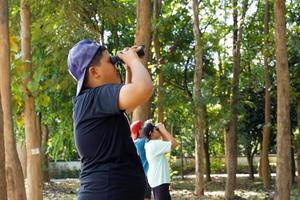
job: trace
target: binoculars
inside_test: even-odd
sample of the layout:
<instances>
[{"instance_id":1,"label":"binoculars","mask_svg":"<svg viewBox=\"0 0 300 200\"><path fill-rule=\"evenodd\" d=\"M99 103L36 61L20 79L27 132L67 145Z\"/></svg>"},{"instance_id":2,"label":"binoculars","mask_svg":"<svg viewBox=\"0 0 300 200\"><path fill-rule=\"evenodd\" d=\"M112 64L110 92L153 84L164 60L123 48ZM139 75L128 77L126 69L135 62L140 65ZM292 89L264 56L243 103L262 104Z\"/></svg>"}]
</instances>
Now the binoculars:
<instances>
[{"instance_id":1,"label":"binoculars","mask_svg":"<svg viewBox=\"0 0 300 200\"><path fill-rule=\"evenodd\" d=\"M124 61L120 58L118 56L114 55L115 56L111 56L110 60L113 65L120 64L124 64ZM144 50L145 46L146 45L140 45L140 47L141 47L139 51L136 52L139 57L143 57L145 54Z\"/></svg>"}]
</instances>

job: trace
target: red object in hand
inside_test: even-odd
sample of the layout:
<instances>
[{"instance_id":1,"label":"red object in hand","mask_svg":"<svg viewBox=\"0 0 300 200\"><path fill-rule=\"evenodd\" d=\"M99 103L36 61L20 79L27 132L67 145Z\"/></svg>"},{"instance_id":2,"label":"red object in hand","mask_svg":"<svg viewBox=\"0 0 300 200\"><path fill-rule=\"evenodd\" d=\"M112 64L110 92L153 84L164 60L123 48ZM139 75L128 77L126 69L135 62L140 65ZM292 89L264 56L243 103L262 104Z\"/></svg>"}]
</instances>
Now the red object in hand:
<instances>
[{"instance_id":1,"label":"red object in hand","mask_svg":"<svg viewBox=\"0 0 300 200\"><path fill-rule=\"evenodd\" d=\"M133 140L136 140L139 136L139 130L141 129L142 125L142 121L136 121L132 123L130 127L131 131L131 136Z\"/></svg>"}]
</instances>

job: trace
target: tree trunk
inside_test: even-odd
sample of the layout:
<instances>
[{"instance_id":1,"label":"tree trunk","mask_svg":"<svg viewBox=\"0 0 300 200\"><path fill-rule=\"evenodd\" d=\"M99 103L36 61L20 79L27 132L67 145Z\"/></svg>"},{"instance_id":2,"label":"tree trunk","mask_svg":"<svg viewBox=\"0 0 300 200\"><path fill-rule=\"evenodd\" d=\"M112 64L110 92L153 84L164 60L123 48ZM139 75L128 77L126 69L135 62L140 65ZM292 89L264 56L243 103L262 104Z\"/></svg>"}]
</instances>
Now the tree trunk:
<instances>
[{"instance_id":1,"label":"tree trunk","mask_svg":"<svg viewBox=\"0 0 300 200\"><path fill-rule=\"evenodd\" d=\"M1 99L1 92L0 95L0 160L3 162L0 162L0 195L0 200L7 200L7 186L6 181L5 164L5 155L4 138L4 134L3 119L3 115ZM0 5L3 6L2 2L0 0ZM0 22L2 19L0 14L0 16ZM2 12L0 7L0 13ZM0 52L1 54L1 49ZM1 23L0 25L1 27ZM0 34L1 35L1 31ZM1 39L1 36L0 37Z\"/></svg>"},{"instance_id":2,"label":"tree trunk","mask_svg":"<svg viewBox=\"0 0 300 200\"><path fill-rule=\"evenodd\" d=\"M183 158L184 160L183 148L183 144L182 137L180 137L180 142L181 156L181 177L183 181L184 177L184 161Z\"/></svg>"},{"instance_id":3,"label":"tree trunk","mask_svg":"<svg viewBox=\"0 0 300 200\"><path fill-rule=\"evenodd\" d=\"M157 111L158 117L158 122L163 122L164 115L163 114L164 110L163 109L163 72L161 62L160 48L159 35L158 31L159 29L158 24L160 15L161 1L162 0L154 0L154 16L153 25L154 23L153 30L153 40L155 52L156 62L157 67L158 71L158 91L157 95L158 101Z\"/></svg>"},{"instance_id":4,"label":"tree trunk","mask_svg":"<svg viewBox=\"0 0 300 200\"><path fill-rule=\"evenodd\" d=\"M298 137L297 144L297 177L298 191L298 195L300 195L300 137ZM298 97L297 104L297 119L298 131L300 131L300 97Z\"/></svg>"},{"instance_id":5,"label":"tree trunk","mask_svg":"<svg viewBox=\"0 0 300 200\"><path fill-rule=\"evenodd\" d=\"M46 125L42 125L41 129L42 135L42 146L43 154L42 152L43 160L42 158L43 162L42 166L43 174L43 181L46 182L50 182L49 167L49 157L47 153L46 153L48 145L47 145L49 137L49 133L48 126Z\"/></svg>"},{"instance_id":6,"label":"tree trunk","mask_svg":"<svg viewBox=\"0 0 300 200\"><path fill-rule=\"evenodd\" d=\"M294 184L295 182L296 171L296 167L295 154L294 147L295 146L291 145L291 170L292 168L291 173L291 183ZM292 145L294 141L294 137L293 132L291 132L292 136L291 135L292 141L291 139L291 143Z\"/></svg>"},{"instance_id":7,"label":"tree trunk","mask_svg":"<svg viewBox=\"0 0 300 200\"><path fill-rule=\"evenodd\" d=\"M136 31L135 44L138 45L144 44L145 46L145 55L142 59L142 63L147 67L147 62L148 62L151 38L151 0L137 0L137 4L136 8L137 12L137 24ZM133 112L132 122L133 121L139 120L144 121L150 118L151 116L151 104L150 99L149 101L142 105L137 107Z\"/></svg>"},{"instance_id":8,"label":"tree trunk","mask_svg":"<svg viewBox=\"0 0 300 200\"><path fill-rule=\"evenodd\" d=\"M227 155L228 156L227 161L227 175L228 177L226 183L225 195L225 199L228 200L234 199L234 192L236 185L236 180L237 158L237 135L236 137L238 118L239 94L239 89L240 67L240 57L241 59L240 51L243 29L244 18L248 7L248 0L243 1L242 15L241 22L238 28L238 21L237 0L233 0L233 59L233 75L232 88L231 111L231 118L228 126L229 128L227 138L228 142Z\"/></svg>"},{"instance_id":9,"label":"tree trunk","mask_svg":"<svg viewBox=\"0 0 300 200\"><path fill-rule=\"evenodd\" d=\"M2 69L2 65L6 65L7 63L2 63L3 58L2 57L7 55L6 62L9 58L9 46L4 44L5 45L1 45L4 43L8 43L8 4L6 0L0 0L0 65ZM5 164L5 156L4 135L4 123L2 106L1 97L1 90L0 92L0 162L0 193L0 200L7 200L7 185L6 181ZM0 74L0 76L0 81L2 78Z\"/></svg>"},{"instance_id":10,"label":"tree trunk","mask_svg":"<svg viewBox=\"0 0 300 200\"><path fill-rule=\"evenodd\" d=\"M270 174L269 157L268 159L269 148L271 129L271 101L270 94L271 82L270 78L269 59L269 5L269 0L265 0L264 24L264 57L265 79L265 112L264 110L265 118L265 122L263 132L262 150L261 157L261 172L263 179L264 186L265 190L269 190L270 188L270 184L271 178Z\"/></svg>"},{"instance_id":11,"label":"tree trunk","mask_svg":"<svg viewBox=\"0 0 300 200\"><path fill-rule=\"evenodd\" d=\"M224 129L224 155L225 153L224 158L224 164L226 169L227 169L228 163L228 156L229 158L228 153L228 145L229 147L228 143L228 139L227 138L229 134L229 126L226 126Z\"/></svg>"},{"instance_id":12,"label":"tree trunk","mask_svg":"<svg viewBox=\"0 0 300 200\"><path fill-rule=\"evenodd\" d=\"M249 178L250 180L254 180L254 170L253 161L254 153L253 155L250 149L247 153L247 158L249 169Z\"/></svg>"},{"instance_id":13,"label":"tree trunk","mask_svg":"<svg viewBox=\"0 0 300 200\"><path fill-rule=\"evenodd\" d=\"M227 176L225 194L225 199L230 200L234 198L234 192L236 185L236 179L237 157L236 133L237 127L238 104L239 102L239 85L240 63L240 43L238 40L238 17L237 4L237 0L233 0L233 58L233 77L232 88L231 111L231 119L228 125L229 128L228 135L226 135L226 145L229 145L226 147L227 159L226 157L227 165Z\"/></svg>"},{"instance_id":14,"label":"tree trunk","mask_svg":"<svg viewBox=\"0 0 300 200\"><path fill-rule=\"evenodd\" d=\"M8 20L8 5L6 0L0 0L0 68L0 74L1 100L3 112L3 123L4 135L5 157L5 162L0 161L7 166L6 167L7 199L10 200L25 200L26 198L24 179L21 167L16 148L13 131L12 115L11 100L11 86L10 55L9 37ZM0 179L5 180L4 177ZM5 196L5 193L2 194Z\"/></svg>"},{"instance_id":15,"label":"tree trunk","mask_svg":"<svg viewBox=\"0 0 300 200\"><path fill-rule=\"evenodd\" d=\"M204 190L205 186L204 179L204 159L203 161L204 156L203 125L203 117L204 117L201 99L201 83L203 68L201 38L199 26L199 8L197 0L193 0L193 28L194 38L196 42L195 51L195 59L196 61L194 75L193 97L195 112L195 172L196 176L195 183L195 191L194 191L196 195L204 195Z\"/></svg>"},{"instance_id":16,"label":"tree trunk","mask_svg":"<svg viewBox=\"0 0 300 200\"><path fill-rule=\"evenodd\" d=\"M17 143L17 150L19 158L21 163L22 169L23 174L25 179L27 178L27 153L26 146L25 142L19 142L21 143Z\"/></svg>"},{"instance_id":17,"label":"tree trunk","mask_svg":"<svg viewBox=\"0 0 300 200\"><path fill-rule=\"evenodd\" d=\"M290 115L289 92L289 76L287 54L286 42L285 38L286 36L285 7L285 0L275 0L274 3L275 33L276 55L276 62L277 84L277 157L276 180L276 190L275 199L277 200L290 199L291 179L291 151L291 142Z\"/></svg>"},{"instance_id":18,"label":"tree trunk","mask_svg":"<svg viewBox=\"0 0 300 200\"><path fill-rule=\"evenodd\" d=\"M209 182L211 181L211 171L210 164L211 166L210 160L209 145L209 131L208 127L206 127L205 136L204 149L205 153L205 157L206 173L206 181Z\"/></svg>"},{"instance_id":19,"label":"tree trunk","mask_svg":"<svg viewBox=\"0 0 300 200\"><path fill-rule=\"evenodd\" d=\"M26 97L25 102L24 115L25 131L27 154L27 178L28 188L27 198L31 200L39 200L43 199L42 182L41 160L40 147L40 137L37 131L36 121L35 98L30 90L27 86L32 79L32 75L31 54L31 49L30 45L31 41L30 26L30 11L29 6L26 0L21 0L21 12L20 10L21 18L21 41L22 55L22 59L24 63L24 73L27 75L24 80L24 86Z\"/></svg>"}]
</instances>

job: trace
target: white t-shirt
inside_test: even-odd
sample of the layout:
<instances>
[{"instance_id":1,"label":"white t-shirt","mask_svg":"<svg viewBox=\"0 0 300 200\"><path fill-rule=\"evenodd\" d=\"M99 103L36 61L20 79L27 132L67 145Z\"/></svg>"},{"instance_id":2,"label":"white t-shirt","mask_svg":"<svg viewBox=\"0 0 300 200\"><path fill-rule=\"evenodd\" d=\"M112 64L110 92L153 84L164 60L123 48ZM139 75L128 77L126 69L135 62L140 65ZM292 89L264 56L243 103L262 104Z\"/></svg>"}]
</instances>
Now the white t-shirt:
<instances>
[{"instance_id":1,"label":"white t-shirt","mask_svg":"<svg viewBox=\"0 0 300 200\"><path fill-rule=\"evenodd\" d=\"M145 143L146 158L147 158L149 165L149 167L147 175L148 181L150 186L153 188L162 184L169 183L170 183L169 164L165 154L171 151L171 142L169 141L155 140L149 140L151 141Z\"/></svg>"}]
</instances>

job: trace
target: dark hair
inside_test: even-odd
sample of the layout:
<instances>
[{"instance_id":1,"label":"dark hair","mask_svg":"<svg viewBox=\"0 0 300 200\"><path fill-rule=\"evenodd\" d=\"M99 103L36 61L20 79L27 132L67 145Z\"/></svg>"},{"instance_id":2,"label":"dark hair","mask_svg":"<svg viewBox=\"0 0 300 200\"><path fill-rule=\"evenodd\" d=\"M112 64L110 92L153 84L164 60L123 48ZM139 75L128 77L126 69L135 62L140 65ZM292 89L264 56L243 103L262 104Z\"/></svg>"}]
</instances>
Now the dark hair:
<instances>
[{"instance_id":1,"label":"dark hair","mask_svg":"<svg viewBox=\"0 0 300 200\"><path fill-rule=\"evenodd\" d=\"M153 133L153 131L155 127L155 125L151 122L145 122L143 127L142 130L142 131L147 139L148 140L152 139L151 138L150 135L152 131Z\"/></svg>"},{"instance_id":2,"label":"dark hair","mask_svg":"<svg viewBox=\"0 0 300 200\"><path fill-rule=\"evenodd\" d=\"M88 89L87 85L86 87L86 82L88 74L88 71L91 66L96 66L100 64L101 59L103 55L103 53L106 49L106 47L102 46L101 45L92 59L86 70L85 79L84 77L85 81L84 79L83 89L82 87L83 91L84 89Z\"/></svg>"},{"instance_id":3,"label":"dark hair","mask_svg":"<svg viewBox=\"0 0 300 200\"><path fill-rule=\"evenodd\" d=\"M89 67L99 65L104 51L106 50L106 47L102 46L100 46L93 58L87 69L87 71Z\"/></svg>"}]
</instances>

